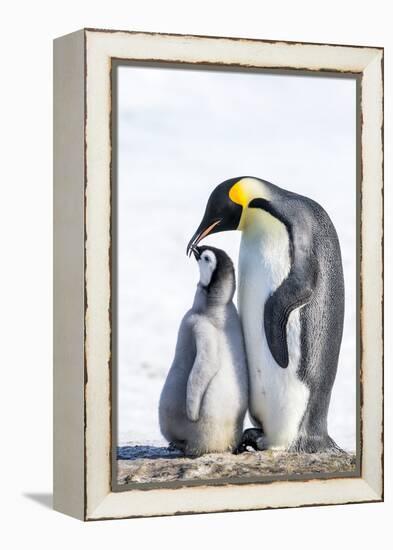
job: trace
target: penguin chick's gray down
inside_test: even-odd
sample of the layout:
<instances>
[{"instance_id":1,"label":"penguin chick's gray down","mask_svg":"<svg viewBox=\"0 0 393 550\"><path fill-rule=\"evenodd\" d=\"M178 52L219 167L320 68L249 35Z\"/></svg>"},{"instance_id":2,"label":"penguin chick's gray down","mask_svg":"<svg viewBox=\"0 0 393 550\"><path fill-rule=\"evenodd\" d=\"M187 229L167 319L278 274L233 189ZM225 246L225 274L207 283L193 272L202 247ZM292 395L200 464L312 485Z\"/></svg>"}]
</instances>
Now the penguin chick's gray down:
<instances>
[{"instance_id":1,"label":"penguin chick's gray down","mask_svg":"<svg viewBox=\"0 0 393 550\"><path fill-rule=\"evenodd\" d=\"M232 261L224 251L211 247L204 246L192 248L199 267L200 277L192 308L186 313L180 325L174 359L161 394L159 409L159 420L162 434L171 444L189 456L199 456L206 453L232 451L236 449L241 439L244 419L248 404L248 375L242 331L236 308L232 301L235 290L235 275Z\"/></svg>"}]
</instances>

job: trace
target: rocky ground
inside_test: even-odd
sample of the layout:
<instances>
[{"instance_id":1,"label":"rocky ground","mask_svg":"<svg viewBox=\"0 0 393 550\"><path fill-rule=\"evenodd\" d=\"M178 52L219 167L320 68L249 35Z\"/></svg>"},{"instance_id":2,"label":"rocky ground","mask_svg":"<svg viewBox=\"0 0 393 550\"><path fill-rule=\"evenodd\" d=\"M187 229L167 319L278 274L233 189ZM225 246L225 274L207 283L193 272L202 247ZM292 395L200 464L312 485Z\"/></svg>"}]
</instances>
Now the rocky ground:
<instances>
[{"instance_id":1,"label":"rocky ground","mask_svg":"<svg viewBox=\"0 0 393 550\"><path fill-rule=\"evenodd\" d=\"M329 453L307 454L290 453L279 451L248 452L238 455L227 453L208 454L198 458L186 458L178 451L170 450L166 447L158 447L142 445L118 447L118 484L123 485L136 482L143 483L177 481L206 480L282 476L283 478L317 474L333 474L354 472L356 467L356 459L354 453L345 453L335 454Z\"/></svg>"}]
</instances>

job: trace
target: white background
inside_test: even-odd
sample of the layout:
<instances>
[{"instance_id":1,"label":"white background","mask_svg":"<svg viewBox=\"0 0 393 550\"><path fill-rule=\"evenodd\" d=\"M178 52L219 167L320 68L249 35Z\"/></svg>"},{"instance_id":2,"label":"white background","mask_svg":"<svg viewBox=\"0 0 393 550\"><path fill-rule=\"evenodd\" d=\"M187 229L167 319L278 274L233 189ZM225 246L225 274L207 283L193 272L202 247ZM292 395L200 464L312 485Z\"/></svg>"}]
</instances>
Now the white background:
<instances>
[{"instance_id":1,"label":"white background","mask_svg":"<svg viewBox=\"0 0 393 550\"><path fill-rule=\"evenodd\" d=\"M186 258L185 247L201 220L210 193L218 183L229 178L244 175L256 176L316 200L327 210L338 232L343 262L345 285L345 309L344 330L337 375L333 390L328 422L329 433L340 447L355 451L356 442L356 79L234 72L121 66L118 70L118 280L118 403L119 443L143 443L166 444L159 431L158 414L159 397L173 357L180 320L191 306L199 273L194 259ZM203 243L224 248L237 267L240 233L232 231L211 236Z\"/></svg>"},{"instance_id":2,"label":"white background","mask_svg":"<svg viewBox=\"0 0 393 550\"><path fill-rule=\"evenodd\" d=\"M51 39L84 26L326 42L385 46L386 109L385 114L386 201L389 209L385 220L391 249L391 188L392 128L391 20L387 2L375 1L365 5L357 1L298 2L250 2L175 1L134 3L129 0L106 3L67 0L60 2L18 2L2 4L2 70L0 111L1 129L1 178L2 190L0 219L2 240L1 287L2 392L0 402L2 423L0 544L5 548L32 548L49 549L130 547L161 548L267 547L308 549L357 548L386 548L391 543L392 487L391 385L392 381L391 252L387 251L386 291L390 307L386 317L386 503L377 504L135 520L95 522L86 525L51 511L47 506L51 489L51 391L52 387L51 308L51 209L52 205L51 132L52 122Z\"/></svg>"}]
</instances>

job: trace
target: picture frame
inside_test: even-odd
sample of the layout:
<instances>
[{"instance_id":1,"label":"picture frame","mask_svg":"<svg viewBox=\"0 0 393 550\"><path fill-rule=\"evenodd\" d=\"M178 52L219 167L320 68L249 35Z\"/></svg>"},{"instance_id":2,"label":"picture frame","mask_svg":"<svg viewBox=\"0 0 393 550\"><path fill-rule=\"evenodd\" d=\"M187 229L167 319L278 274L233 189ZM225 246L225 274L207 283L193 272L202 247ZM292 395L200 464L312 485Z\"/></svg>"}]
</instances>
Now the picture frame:
<instances>
[{"instance_id":1,"label":"picture frame","mask_svg":"<svg viewBox=\"0 0 393 550\"><path fill-rule=\"evenodd\" d=\"M89 29L84 29L54 40L54 509L82 520L91 520L338 504L383 501L383 47L340 45ZM121 61L155 65L264 71L292 74L351 76L357 80L358 119L357 176L358 253L359 371L358 403L359 466L354 477L267 480L259 482L181 485L176 487L134 487L126 491L113 490L113 454L115 450L112 427L114 390L113 319L113 258L116 250L113 216L114 178L113 95L114 69Z\"/></svg>"}]
</instances>

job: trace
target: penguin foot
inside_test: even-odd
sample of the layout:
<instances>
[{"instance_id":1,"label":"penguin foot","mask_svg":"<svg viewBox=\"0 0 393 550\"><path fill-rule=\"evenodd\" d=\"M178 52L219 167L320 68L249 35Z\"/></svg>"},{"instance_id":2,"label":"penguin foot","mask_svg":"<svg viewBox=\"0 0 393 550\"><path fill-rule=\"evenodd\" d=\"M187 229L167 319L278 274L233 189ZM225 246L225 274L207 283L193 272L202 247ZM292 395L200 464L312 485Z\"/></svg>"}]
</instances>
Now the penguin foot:
<instances>
[{"instance_id":1,"label":"penguin foot","mask_svg":"<svg viewBox=\"0 0 393 550\"><path fill-rule=\"evenodd\" d=\"M168 450L171 451L180 451L184 453L185 451L186 446L186 442L184 441L170 441L168 445Z\"/></svg>"},{"instance_id":2,"label":"penguin foot","mask_svg":"<svg viewBox=\"0 0 393 550\"><path fill-rule=\"evenodd\" d=\"M244 431L240 443L236 449L235 448L234 454L239 454L247 451L249 446L250 447L257 451L261 450L265 450L267 447L266 443L266 439L264 435L262 430L257 428L249 428Z\"/></svg>"},{"instance_id":3,"label":"penguin foot","mask_svg":"<svg viewBox=\"0 0 393 550\"><path fill-rule=\"evenodd\" d=\"M321 436L311 435L303 435L299 436L295 442L288 448L289 452L300 453L323 453L323 452L335 454L347 454L344 450L340 448L330 436L326 434Z\"/></svg>"}]
</instances>

